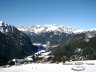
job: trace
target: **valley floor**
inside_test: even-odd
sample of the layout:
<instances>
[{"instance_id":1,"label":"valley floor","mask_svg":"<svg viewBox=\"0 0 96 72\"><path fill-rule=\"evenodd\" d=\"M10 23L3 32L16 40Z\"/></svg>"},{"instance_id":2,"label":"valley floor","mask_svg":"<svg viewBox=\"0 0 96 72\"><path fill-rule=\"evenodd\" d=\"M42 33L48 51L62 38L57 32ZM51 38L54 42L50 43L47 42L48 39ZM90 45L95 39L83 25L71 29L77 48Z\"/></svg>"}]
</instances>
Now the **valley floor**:
<instances>
[{"instance_id":1,"label":"valley floor","mask_svg":"<svg viewBox=\"0 0 96 72\"><path fill-rule=\"evenodd\" d=\"M75 71L71 69L76 65L73 64L77 62L78 63L78 61L76 61L70 62L63 64L64 63L54 64L56 63L52 64L45 64L37 63L36 65L36 63L21 65L17 66L13 66L6 68L0 68L0 72L96 72L96 60L91 60L93 61L89 60L91 61L79 61L79 62L83 62L85 64L81 65L84 66L85 70L79 71ZM68 63L69 63L69 64L68 65ZM70 65L71 64L73 65Z\"/></svg>"}]
</instances>

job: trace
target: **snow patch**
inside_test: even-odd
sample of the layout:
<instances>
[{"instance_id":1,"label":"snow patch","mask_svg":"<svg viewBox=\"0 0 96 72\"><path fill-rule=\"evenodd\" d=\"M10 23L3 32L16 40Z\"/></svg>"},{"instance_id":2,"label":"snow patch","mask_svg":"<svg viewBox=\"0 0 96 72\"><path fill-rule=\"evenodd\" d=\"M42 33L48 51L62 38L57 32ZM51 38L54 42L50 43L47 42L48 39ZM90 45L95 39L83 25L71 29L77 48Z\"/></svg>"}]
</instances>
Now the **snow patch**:
<instances>
[{"instance_id":1,"label":"snow patch","mask_svg":"<svg viewBox=\"0 0 96 72\"><path fill-rule=\"evenodd\" d=\"M72 62L66 62L69 63L73 63L71 64L61 64L63 63L57 64L40 64L42 63L35 64L35 63L23 65L18 66L14 66L7 68L2 68L1 67L0 72L78 72L71 69L75 66L76 67L76 66L79 67L80 70L81 66L80 65L76 65L74 64L78 63L78 61L74 61ZM89 60L91 61L79 61L79 63L81 62L85 63L81 65L85 68L85 69L79 72L96 72L96 59L95 61L93 60ZM95 65L91 65L93 62ZM88 65L89 63L90 65ZM76 68L76 69L77 69L78 68Z\"/></svg>"}]
</instances>

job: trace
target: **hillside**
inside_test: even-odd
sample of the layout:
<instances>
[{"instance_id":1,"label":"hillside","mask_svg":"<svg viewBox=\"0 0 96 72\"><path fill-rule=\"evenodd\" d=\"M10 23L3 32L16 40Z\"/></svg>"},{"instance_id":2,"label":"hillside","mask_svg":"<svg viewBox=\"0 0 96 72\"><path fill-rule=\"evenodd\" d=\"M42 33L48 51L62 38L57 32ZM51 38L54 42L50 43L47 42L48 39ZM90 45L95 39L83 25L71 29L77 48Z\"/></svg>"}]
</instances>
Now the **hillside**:
<instances>
[{"instance_id":1,"label":"hillside","mask_svg":"<svg viewBox=\"0 0 96 72\"><path fill-rule=\"evenodd\" d=\"M29 37L24 33L20 31L15 27L7 24L8 23L2 22L0 22L0 65L5 64L10 60L14 58L24 58L26 56L30 55L36 51L35 47L33 46L31 41Z\"/></svg>"},{"instance_id":2,"label":"hillside","mask_svg":"<svg viewBox=\"0 0 96 72\"><path fill-rule=\"evenodd\" d=\"M74 61L85 60L96 60L96 37L88 38L82 37L78 37L72 40L68 43L66 44L62 44L53 49L52 49L54 57L54 61L64 61L68 60L69 61L74 60L72 61L76 60Z\"/></svg>"}]
</instances>

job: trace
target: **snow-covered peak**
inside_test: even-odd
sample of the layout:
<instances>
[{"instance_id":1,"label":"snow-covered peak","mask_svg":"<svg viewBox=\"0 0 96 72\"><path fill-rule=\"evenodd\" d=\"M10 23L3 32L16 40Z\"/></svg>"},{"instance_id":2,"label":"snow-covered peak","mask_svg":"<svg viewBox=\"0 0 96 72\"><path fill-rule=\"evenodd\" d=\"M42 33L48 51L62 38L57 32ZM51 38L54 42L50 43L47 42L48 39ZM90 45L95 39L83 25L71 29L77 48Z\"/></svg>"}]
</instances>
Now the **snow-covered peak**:
<instances>
[{"instance_id":1,"label":"snow-covered peak","mask_svg":"<svg viewBox=\"0 0 96 72\"><path fill-rule=\"evenodd\" d=\"M11 31L12 33L14 26L12 26L2 21L0 21L0 32L5 33Z\"/></svg>"},{"instance_id":2,"label":"snow-covered peak","mask_svg":"<svg viewBox=\"0 0 96 72\"><path fill-rule=\"evenodd\" d=\"M0 21L0 27L1 25L3 22L4 21Z\"/></svg>"},{"instance_id":3,"label":"snow-covered peak","mask_svg":"<svg viewBox=\"0 0 96 72\"><path fill-rule=\"evenodd\" d=\"M96 28L92 28L94 29L90 29L89 31L96 31Z\"/></svg>"},{"instance_id":4,"label":"snow-covered peak","mask_svg":"<svg viewBox=\"0 0 96 72\"><path fill-rule=\"evenodd\" d=\"M87 30L81 29L77 29L72 32L76 34L78 33L82 33L87 32Z\"/></svg>"},{"instance_id":5,"label":"snow-covered peak","mask_svg":"<svg viewBox=\"0 0 96 72\"><path fill-rule=\"evenodd\" d=\"M0 21L0 26L2 26L4 22L2 21Z\"/></svg>"}]
</instances>

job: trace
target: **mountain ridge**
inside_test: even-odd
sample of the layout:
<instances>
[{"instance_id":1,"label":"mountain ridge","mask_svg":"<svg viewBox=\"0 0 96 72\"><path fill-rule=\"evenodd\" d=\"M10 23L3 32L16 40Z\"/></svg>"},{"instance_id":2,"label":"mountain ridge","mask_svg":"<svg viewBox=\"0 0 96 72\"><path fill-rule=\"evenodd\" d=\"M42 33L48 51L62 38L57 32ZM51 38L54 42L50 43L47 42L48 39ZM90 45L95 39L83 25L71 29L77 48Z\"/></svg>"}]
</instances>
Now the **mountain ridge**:
<instances>
[{"instance_id":1,"label":"mountain ridge","mask_svg":"<svg viewBox=\"0 0 96 72\"><path fill-rule=\"evenodd\" d=\"M37 34L46 32L50 31L48 32L54 31L58 31L62 33L62 32L65 33L69 33L67 34L73 33L78 34L79 33L83 33L89 31L94 31L95 30L96 32L96 28L85 30L87 29L78 29L70 27L68 27L64 25L51 24L47 25L49 24L45 25L46 24L42 25L38 25L26 26L17 26L18 29L22 31L31 32L33 32Z\"/></svg>"},{"instance_id":2,"label":"mountain ridge","mask_svg":"<svg viewBox=\"0 0 96 72\"><path fill-rule=\"evenodd\" d=\"M17 28L25 33L31 38L32 42L37 43L41 43L43 45L47 45L47 47L51 47L48 45L52 45L50 46L52 47L56 46L62 43L66 44L67 43L71 40L82 37L82 36L85 37L89 37L87 38L91 37L89 38L96 36L96 34L95 36L96 30L93 29L92 31L92 29L90 30L74 29L73 29L69 27L67 27L63 25L58 25L55 24L51 25L39 25L29 26L25 27L27 26L17 27Z\"/></svg>"},{"instance_id":3,"label":"mountain ridge","mask_svg":"<svg viewBox=\"0 0 96 72\"><path fill-rule=\"evenodd\" d=\"M41 33L50 32L54 31L55 33L57 31L63 33L61 32L65 33L69 33L67 34L73 33L77 33L78 32L79 33L85 30L78 29L74 29L63 25L59 25L53 24L54 25L50 24L52 25L39 25L25 26L17 26L18 29L22 31L26 31L27 33L27 31L37 33L35 34Z\"/></svg>"}]
</instances>

